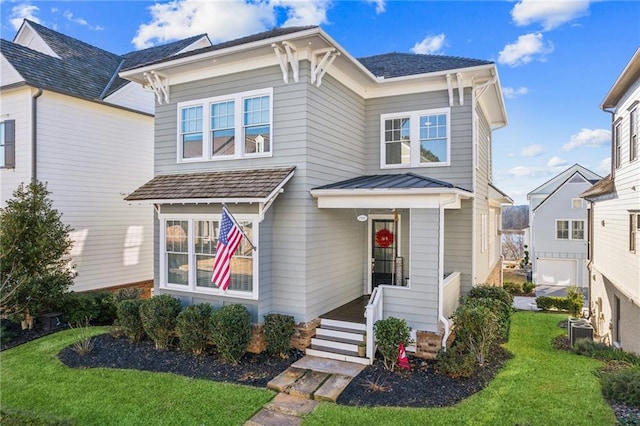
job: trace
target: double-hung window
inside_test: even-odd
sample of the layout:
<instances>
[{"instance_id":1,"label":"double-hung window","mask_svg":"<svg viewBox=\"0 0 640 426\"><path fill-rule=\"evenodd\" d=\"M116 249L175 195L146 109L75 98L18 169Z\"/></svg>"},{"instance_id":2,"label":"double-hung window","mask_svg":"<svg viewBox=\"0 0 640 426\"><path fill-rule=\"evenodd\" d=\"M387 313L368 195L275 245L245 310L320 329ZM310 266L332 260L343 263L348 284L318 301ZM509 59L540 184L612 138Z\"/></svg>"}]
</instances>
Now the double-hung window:
<instances>
[{"instance_id":1,"label":"double-hung window","mask_svg":"<svg viewBox=\"0 0 640 426\"><path fill-rule=\"evenodd\" d=\"M272 152L272 88L179 103L178 107L180 124L178 155L178 161L199 161L233 159L260 156L270 156Z\"/></svg>"},{"instance_id":2,"label":"double-hung window","mask_svg":"<svg viewBox=\"0 0 640 426\"><path fill-rule=\"evenodd\" d=\"M614 155L615 156L614 160L614 164L616 169L620 167L621 163L621 125L619 121L615 126L614 129L615 134L614 135L615 152Z\"/></svg>"},{"instance_id":3,"label":"double-hung window","mask_svg":"<svg viewBox=\"0 0 640 426\"><path fill-rule=\"evenodd\" d=\"M561 240L584 240L584 236L585 228L584 220L556 220L556 239Z\"/></svg>"},{"instance_id":4,"label":"double-hung window","mask_svg":"<svg viewBox=\"0 0 640 426\"><path fill-rule=\"evenodd\" d=\"M638 109L636 106L630 113L630 161L636 160L638 156L638 135L639 131L638 114Z\"/></svg>"},{"instance_id":5,"label":"double-hung window","mask_svg":"<svg viewBox=\"0 0 640 426\"><path fill-rule=\"evenodd\" d=\"M441 166L450 164L450 108L444 108L431 110L386 114L381 115L381 168L410 167Z\"/></svg>"},{"instance_id":6,"label":"double-hung window","mask_svg":"<svg viewBox=\"0 0 640 426\"><path fill-rule=\"evenodd\" d=\"M0 122L0 168L15 168L15 120L8 120Z\"/></svg>"},{"instance_id":7,"label":"double-hung window","mask_svg":"<svg viewBox=\"0 0 640 426\"><path fill-rule=\"evenodd\" d=\"M258 256L244 236L230 262L231 282L227 291L223 292L211 281L216 252L216 248L220 226L220 215L162 215L161 261L161 287L195 293L226 295L234 297L257 299L257 284ZM246 236L253 241L257 236L257 218L251 215L236 215L235 219Z\"/></svg>"}]
</instances>

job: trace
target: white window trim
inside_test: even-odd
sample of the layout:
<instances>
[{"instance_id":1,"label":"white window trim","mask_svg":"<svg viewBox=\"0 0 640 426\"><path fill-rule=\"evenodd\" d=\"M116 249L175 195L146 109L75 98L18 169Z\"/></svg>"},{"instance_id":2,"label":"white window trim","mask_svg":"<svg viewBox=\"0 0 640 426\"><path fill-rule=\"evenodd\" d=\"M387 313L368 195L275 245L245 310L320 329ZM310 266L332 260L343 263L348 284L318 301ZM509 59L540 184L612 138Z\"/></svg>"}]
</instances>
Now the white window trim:
<instances>
[{"instance_id":1,"label":"white window trim","mask_svg":"<svg viewBox=\"0 0 640 426\"><path fill-rule=\"evenodd\" d=\"M410 168L425 167L441 167L450 166L451 160L451 108L440 108L416 111L381 114L380 117L380 169L386 169ZM419 130L420 116L429 115L437 115L440 114L446 114L447 118L446 128L447 136L447 144L446 149L447 161L435 163L420 163L420 137ZM410 118L410 164L386 164L385 121L391 119L396 119L399 118Z\"/></svg>"},{"instance_id":2,"label":"white window trim","mask_svg":"<svg viewBox=\"0 0 640 426\"><path fill-rule=\"evenodd\" d=\"M195 255L193 242L194 234L194 222L199 220L206 221L221 221L221 214L159 214L159 218L160 224L159 269L160 288L195 294L202 294L244 299L258 300L259 290L259 251L257 247L253 252L253 288L251 293L247 292L232 290L222 291L217 288L196 287L195 269L192 264ZM168 283L166 268L165 244L166 240L166 228L165 224L167 220L175 220L188 221L188 244L189 278L187 286ZM259 241L259 216L250 214L234 214L234 218L238 221L252 221L253 241Z\"/></svg>"},{"instance_id":3,"label":"white window trim","mask_svg":"<svg viewBox=\"0 0 640 426\"><path fill-rule=\"evenodd\" d=\"M586 231L586 225L585 220L581 219L556 219L555 222L554 234L555 240L560 241L585 241ZM567 220L568 224L568 238L558 238L558 222ZM579 239L573 239L573 222L583 222L583 238Z\"/></svg>"},{"instance_id":4,"label":"white window trim","mask_svg":"<svg viewBox=\"0 0 640 426\"><path fill-rule=\"evenodd\" d=\"M483 253L487 251L488 241L487 220L487 215L482 213L481 218L481 252Z\"/></svg>"},{"instance_id":5,"label":"white window trim","mask_svg":"<svg viewBox=\"0 0 640 426\"><path fill-rule=\"evenodd\" d=\"M207 98L181 102L177 104L176 119L177 126L176 144L177 148L176 159L178 163L187 163L209 161L224 161L241 159L245 158L272 157L274 148L273 131L273 87L269 88L254 90ZM244 152L244 123L243 119L244 115L244 99L259 96L269 96L269 104L270 148L269 152L248 154ZM211 104L226 101L234 101L234 111L235 151L234 155L220 156L213 156L211 134L212 130L211 125ZM202 137L203 141L203 156L198 158L183 158L182 153L181 122L181 112L183 108L193 107L200 105L203 109Z\"/></svg>"}]
</instances>

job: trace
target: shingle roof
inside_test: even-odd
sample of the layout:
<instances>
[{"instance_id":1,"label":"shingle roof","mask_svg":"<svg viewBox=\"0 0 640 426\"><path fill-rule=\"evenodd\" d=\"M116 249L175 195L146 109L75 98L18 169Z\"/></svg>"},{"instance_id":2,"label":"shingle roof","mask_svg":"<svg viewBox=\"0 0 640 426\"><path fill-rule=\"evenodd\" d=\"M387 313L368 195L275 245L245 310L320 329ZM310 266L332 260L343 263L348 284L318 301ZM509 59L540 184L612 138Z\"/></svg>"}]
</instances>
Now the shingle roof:
<instances>
[{"instance_id":1,"label":"shingle roof","mask_svg":"<svg viewBox=\"0 0 640 426\"><path fill-rule=\"evenodd\" d=\"M396 52L366 57L358 59L370 72L379 77L390 78L456 69L492 64L494 62L483 60L449 56L402 53Z\"/></svg>"},{"instance_id":2,"label":"shingle roof","mask_svg":"<svg viewBox=\"0 0 640 426\"><path fill-rule=\"evenodd\" d=\"M194 50L170 57L158 58L156 60L147 62L143 65L150 65L167 61L204 53L241 45L268 39L285 35L310 29L318 27L316 26L300 26L296 27L275 28L271 30L247 36L206 47ZM122 70L126 70L138 67L141 65L131 65L127 64Z\"/></svg>"},{"instance_id":3,"label":"shingle roof","mask_svg":"<svg viewBox=\"0 0 640 426\"><path fill-rule=\"evenodd\" d=\"M312 190L343 189L428 189L464 189L457 187L450 183L432 178L417 175L413 173L405 173L403 174L371 175L362 176L314 188Z\"/></svg>"},{"instance_id":4,"label":"shingle roof","mask_svg":"<svg viewBox=\"0 0 640 426\"><path fill-rule=\"evenodd\" d=\"M145 61L151 61L174 54L204 35L196 36L173 43L136 52L131 52L121 56L101 49L55 31L34 22L25 20L43 39L46 43L60 58L50 56L9 41L1 40L0 49L2 53L28 84L89 99L101 99L130 82L116 76L122 66L129 64L138 64Z\"/></svg>"},{"instance_id":5,"label":"shingle roof","mask_svg":"<svg viewBox=\"0 0 640 426\"><path fill-rule=\"evenodd\" d=\"M270 194L286 179L294 172L295 167L288 168L245 170L163 175L157 176L133 192L124 199L128 201L149 200L200 199L257 198L265 198Z\"/></svg>"},{"instance_id":6,"label":"shingle roof","mask_svg":"<svg viewBox=\"0 0 640 426\"><path fill-rule=\"evenodd\" d=\"M611 176L612 175L608 175L597 182L591 187L584 191L580 196L581 198L589 199L603 195L615 192L615 183Z\"/></svg>"}]
</instances>

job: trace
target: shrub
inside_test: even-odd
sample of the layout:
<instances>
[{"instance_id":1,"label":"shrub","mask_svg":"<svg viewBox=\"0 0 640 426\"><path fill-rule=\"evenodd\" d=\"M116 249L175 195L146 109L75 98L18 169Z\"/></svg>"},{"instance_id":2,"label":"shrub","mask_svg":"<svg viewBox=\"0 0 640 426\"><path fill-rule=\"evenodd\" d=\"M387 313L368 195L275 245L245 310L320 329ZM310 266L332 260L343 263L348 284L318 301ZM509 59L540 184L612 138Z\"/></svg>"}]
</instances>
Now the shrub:
<instances>
[{"instance_id":1,"label":"shrub","mask_svg":"<svg viewBox=\"0 0 640 426\"><path fill-rule=\"evenodd\" d=\"M162 294L151 298L142 302L140 306L140 316L145 333L154 341L156 349L167 349L175 332L177 317L181 309L181 304L179 300L168 294Z\"/></svg>"},{"instance_id":2,"label":"shrub","mask_svg":"<svg viewBox=\"0 0 640 426\"><path fill-rule=\"evenodd\" d=\"M601 376L602 386L602 390L603 394L606 399L624 403L640 408L640 369L634 368L629 368L605 373Z\"/></svg>"},{"instance_id":3,"label":"shrub","mask_svg":"<svg viewBox=\"0 0 640 426\"><path fill-rule=\"evenodd\" d=\"M224 362L233 364L237 364L245 353L251 336L252 328L251 316L247 308L239 304L234 304L225 306L213 313L211 323L212 338L221 357Z\"/></svg>"},{"instance_id":4,"label":"shrub","mask_svg":"<svg viewBox=\"0 0 640 426\"><path fill-rule=\"evenodd\" d=\"M481 303L473 302L472 299L468 299L457 308L452 317L455 324L456 340L456 344L461 345L460 351L472 353L480 366L484 365L492 347L496 344L500 336L500 326L498 318L498 314L486 305Z\"/></svg>"},{"instance_id":5,"label":"shrub","mask_svg":"<svg viewBox=\"0 0 640 426\"><path fill-rule=\"evenodd\" d=\"M506 305L510 307L513 305L513 297L508 291L503 288L499 287L485 285L481 285L472 287L467 296L467 298L487 298L496 299L502 301Z\"/></svg>"},{"instance_id":6,"label":"shrub","mask_svg":"<svg viewBox=\"0 0 640 426\"><path fill-rule=\"evenodd\" d=\"M290 347L290 340L294 333L295 322L292 316L274 313L272 313L265 316L264 329L267 345L266 351L273 356L278 356L281 358L286 358Z\"/></svg>"},{"instance_id":7,"label":"shrub","mask_svg":"<svg viewBox=\"0 0 640 426\"><path fill-rule=\"evenodd\" d=\"M210 322L213 310L210 304L206 303L188 306L177 316L177 330L180 338L179 342L180 346L183 350L191 351L194 355L199 356L205 352L208 342L211 338Z\"/></svg>"},{"instance_id":8,"label":"shrub","mask_svg":"<svg viewBox=\"0 0 640 426\"><path fill-rule=\"evenodd\" d=\"M528 294L533 293L535 290L536 285L533 283L529 281L523 283L522 286L523 293Z\"/></svg>"},{"instance_id":9,"label":"shrub","mask_svg":"<svg viewBox=\"0 0 640 426\"><path fill-rule=\"evenodd\" d=\"M509 282L504 282L503 284L503 288L509 292L511 294L517 294L522 293L522 287L519 283Z\"/></svg>"},{"instance_id":10,"label":"shrub","mask_svg":"<svg viewBox=\"0 0 640 426\"><path fill-rule=\"evenodd\" d=\"M470 377L474 374L476 365L476 359L473 353L464 350L464 348L460 345L455 345L446 351L440 350L437 355L436 362L436 369L439 373L444 374L453 378L466 378Z\"/></svg>"},{"instance_id":11,"label":"shrub","mask_svg":"<svg viewBox=\"0 0 640 426\"><path fill-rule=\"evenodd\" d=\"M114 293L114 297L116 305L123 300L142 299L143 292L142 288L131 287L127 288L123 288Z\"/></svg>"},{"instance_id":12,"label":"shrub","mask_svg":"<svg viewBox=\"0 0 640 426\"><path fill-rule=\"evenodd\" d=\"M569 300L565 297L559 297L541 296L536 298L536 303L537 307L543 310L550 310L555 309L561 311L569 311Z\"/></svg>"},{"instance_id":13,"label":"shrub","mask_svg":"<svg viewBox=\"0 0 640 426\"><path fill-rule=\"evenodd\" d=\"M584 302L584 297L581 291L574 285L568 287L567 292L567 300L568 304L567 309L573 317L578 318L581 314Z\"/></svg>"},{"instance_id":14,"label":"shrub","mask_svg":"<svg viewBox=\"0 0 640 426\"><path fill-rule=\"evenodd\" d=\"M140 307L143 301L141 300L124 300L117 305L117 320L118 324L125 336L127 336L130 341L137 342L141 340L144 335L144 329L140 315Z\"/></svg>"},{"instance_id":15,"label":"shrub","mask_svg":"<svg viewBox=\"0 0 640 426\"><path fill-rule=\"evenodd\" d=\"M590 339L577 339L572 349L575 354L591 357L607 362L614 361L623 362L633 366L640 367L640 357L632 353L617 349L602 343L595 342Z\"/></svg>"},{"instance_id":16,"label":"shrub","mask_svg":"<svg viewBox=\"0 0 640 426\"><path fill-rule=\"evenodd\" d=\"M55 309L62 311L66 322L75 326L87 322L98 325L109 325L113 323L117 316L117 307L115 303L115 299L111 292L104 291L80 293L72 292L66 293L62 298L62 303Z\"/></svg>"},{"instance_id":17,"label":"shrub","mask_svg":"<svg viewBox=\"0 0 640 426\"><path fill-rule=\"evenodd\" d=\"M374 325L374 332L378 349L382 355L385 368L391 371L395 369L398 361L399 347L401 343L406 346L411 342L410 337L410 330L405 320L392 317L386 319L376 321Z\"/></svg>"},{"instance_id":18,"label":"shrub","mask_svg":"<svg viewBox=\"0 0 640 426\"><path fill-rule=\"evenodd\" d=\"M477 286L472 288L466 298L464 298L462 303L471 303L484 305L495 312L497 316L499 327L499 338L505 342L508 340L512 314L513 314L513 296L505 288L486 286Z\"/></svg>"}]
</instances>

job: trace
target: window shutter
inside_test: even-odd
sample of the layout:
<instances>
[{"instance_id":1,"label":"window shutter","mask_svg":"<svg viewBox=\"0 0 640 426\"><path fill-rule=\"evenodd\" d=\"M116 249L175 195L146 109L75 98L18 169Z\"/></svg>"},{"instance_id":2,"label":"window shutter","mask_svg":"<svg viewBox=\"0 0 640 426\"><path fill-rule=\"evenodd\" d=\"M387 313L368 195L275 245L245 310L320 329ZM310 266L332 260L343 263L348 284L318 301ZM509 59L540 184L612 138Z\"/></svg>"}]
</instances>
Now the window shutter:
<instances>
[{"instance_id":1,"label":"window shutter","mask_svg":"<svg viewBox=\"0 0 640 426\"><path fill-rule=\"evenodd\" d=\"M4 122L5 138L4 142L5 144L4 148L5 150L5 168L15 168L15 120L7 120Z\"/></svg>"}]
</instances>

